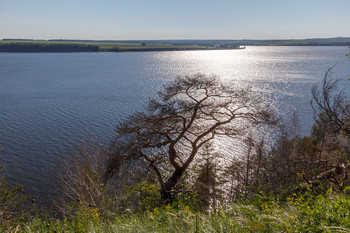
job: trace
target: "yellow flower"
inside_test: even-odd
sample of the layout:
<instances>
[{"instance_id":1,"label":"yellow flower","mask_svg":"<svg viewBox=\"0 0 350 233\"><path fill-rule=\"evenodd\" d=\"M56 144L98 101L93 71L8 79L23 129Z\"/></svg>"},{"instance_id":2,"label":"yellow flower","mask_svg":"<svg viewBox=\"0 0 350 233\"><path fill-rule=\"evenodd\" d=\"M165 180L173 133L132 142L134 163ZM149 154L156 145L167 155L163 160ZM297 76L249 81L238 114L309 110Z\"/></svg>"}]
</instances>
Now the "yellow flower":
<instances>
[{"instance_id":1,"label":"yellow flower","mask_svg":"<svg viewBox=\"0 0 350 233\"><path fill-rule=\"evenodd\" d=\"M294 217L291 213L289 216L292 220Z\"/></svg>"},{"instance_id":2,"label":"yellow flower","mask_svg":"<svg viewBox=\"0 0 350 233\"><path fill-rule=\"evenodd\" d=\"M155 207L154 210L154 214L157 215L159 214L158 207Z\"/></svg>"},{"instance_id":3,"label":"yellow flower","mask_svg":"<svg viewBox=\"0 0 350 233\"><path fill-rule=\"evenodd\" d=\"M186 205L184 209L184 211L186 214L190 214L190 210L189 206Z\"/></svg>"},{"instance_id":4,"label":"yellow flower","mask_svg":"<svg viewBox=\"0 0 350 233\"><path fill-rule=\"evenodd\" d=\"M97 217L95 218L99 217L98 208L94 208L90 210L93 217Z\"/></svg>"},{"instance_id":5,"label":"yellow flower","mask_svg":"<svg viewBox=\"0 0 350 233\"><path fill-rule=\"evenodd\" d=\"M167 210L170 210L172 207L169 205L165 206L166 211Z\"/></svg>"}]
</instances>

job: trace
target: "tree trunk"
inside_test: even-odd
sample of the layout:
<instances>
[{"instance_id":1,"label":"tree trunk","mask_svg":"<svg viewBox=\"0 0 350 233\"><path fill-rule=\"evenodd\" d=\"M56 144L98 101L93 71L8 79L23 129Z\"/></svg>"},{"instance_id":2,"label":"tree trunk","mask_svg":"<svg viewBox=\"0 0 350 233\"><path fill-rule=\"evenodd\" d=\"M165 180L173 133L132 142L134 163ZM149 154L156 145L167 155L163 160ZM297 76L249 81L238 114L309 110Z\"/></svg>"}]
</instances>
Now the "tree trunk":
<instances>
[{"instance_id":1,"label":"tree trunk","mask_svg":"<svg viewBox=\"0 0 350 233\"><path fill-rule=\"evenodd\" d=\"M162 198L165 203L170 203L173 201L173 197L171 192L174 187L178 182L182 176L183 173L185 169L182 167L177 169L176 169L170 178L163 184L161 188L161 192Z\"/></svg>"}]
</instances>

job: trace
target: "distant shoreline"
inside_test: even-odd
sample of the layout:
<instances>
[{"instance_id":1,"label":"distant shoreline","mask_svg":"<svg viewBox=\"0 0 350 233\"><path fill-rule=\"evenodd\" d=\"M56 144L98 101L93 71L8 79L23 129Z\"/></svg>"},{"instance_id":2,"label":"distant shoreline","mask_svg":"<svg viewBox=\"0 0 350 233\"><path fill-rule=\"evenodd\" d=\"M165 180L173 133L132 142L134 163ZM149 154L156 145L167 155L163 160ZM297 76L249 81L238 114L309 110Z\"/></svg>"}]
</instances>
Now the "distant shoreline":
<instances>
[{"instance_id":1,"label":"distant shoreline","mask_svg":"<svg viewBox=\"0 0 350 233\"><path fill-rule=\"evenodd\" d=\"M147 44L143 42L141 43L100 42L68 41L37 41L15 40L4 40L0 42L0 52L15 53L20 53L51 52L58 52L56 53L65 52L144 52L167 51L177 51L200 50L216 50L239 49L243 49L246 47L241 47L237 44L233 45L203 45L171 44Z\"/></svg>"},{"instance_id":2,"label":"distant shoreline","mask_svg":"<svg viewBox=\"0 0 350 233\"><path fill-rule=\"evenodd\" d=\"M222 50L243 49L247 46L350 46L350 37L341 38L316 39L294 40L172 40L126 41L103 41L81 40L36 40L14 39L4 39L0 41L0 52L17 53L53 52L57 53L62 52L147 52L170 51L212 50Z\"/></svg>"}]
</instances>

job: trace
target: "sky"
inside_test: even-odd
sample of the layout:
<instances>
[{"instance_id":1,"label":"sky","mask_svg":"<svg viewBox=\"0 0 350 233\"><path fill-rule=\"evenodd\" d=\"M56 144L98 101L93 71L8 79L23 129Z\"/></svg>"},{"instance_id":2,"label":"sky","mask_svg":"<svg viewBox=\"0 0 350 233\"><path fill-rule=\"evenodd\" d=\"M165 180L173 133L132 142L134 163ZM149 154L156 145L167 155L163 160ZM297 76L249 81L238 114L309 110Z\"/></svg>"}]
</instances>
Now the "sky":
<instances>
[{"instance_id":1,"label":"sky","mask_svg":"<svg viewBox=\"0 0 350 233\"><path fill-rule=\"evenodd\" d=\"M302 39L309 38L350 37L350 0L25 0L24 0L0 0L0 39L9 38L34 39L75 39L98 40L145 40L180 39Z\"/></svg>"}]
</instances>

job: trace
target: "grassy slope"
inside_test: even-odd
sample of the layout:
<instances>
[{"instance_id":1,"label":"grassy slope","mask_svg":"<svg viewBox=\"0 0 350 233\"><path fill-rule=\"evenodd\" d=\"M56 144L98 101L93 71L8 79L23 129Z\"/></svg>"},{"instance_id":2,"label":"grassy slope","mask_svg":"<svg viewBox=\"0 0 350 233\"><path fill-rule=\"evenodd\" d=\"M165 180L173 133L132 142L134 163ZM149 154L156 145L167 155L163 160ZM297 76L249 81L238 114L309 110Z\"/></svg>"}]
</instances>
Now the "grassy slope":
<instances>
[{"instance_id":1,"label":"grassy slope","mask_svg":"<svg viewBox=\"0 0 350 233\"><path fill-rule=\"evenodd\" d=\"M9 232L350 232L350 194L341 193L341 194L329 191L327 195L312 195L308 194L302 195L293 195L284 202L274 200L265 196L261 196L248 203L235 203L225 206L225 209L218 209L213 213L192 211L188 206L176 207L166 206L141 213L121 214L115 215L111 214L107 217L100 215L100 210L93 207L83 207L77 214L76 219L69 219L59 220L51 218L45 220L40 218L35 218L27 222L22 222L15 224L11 224L4 227L0 227L0 231Z\"/></svg>"}]
</instances>

